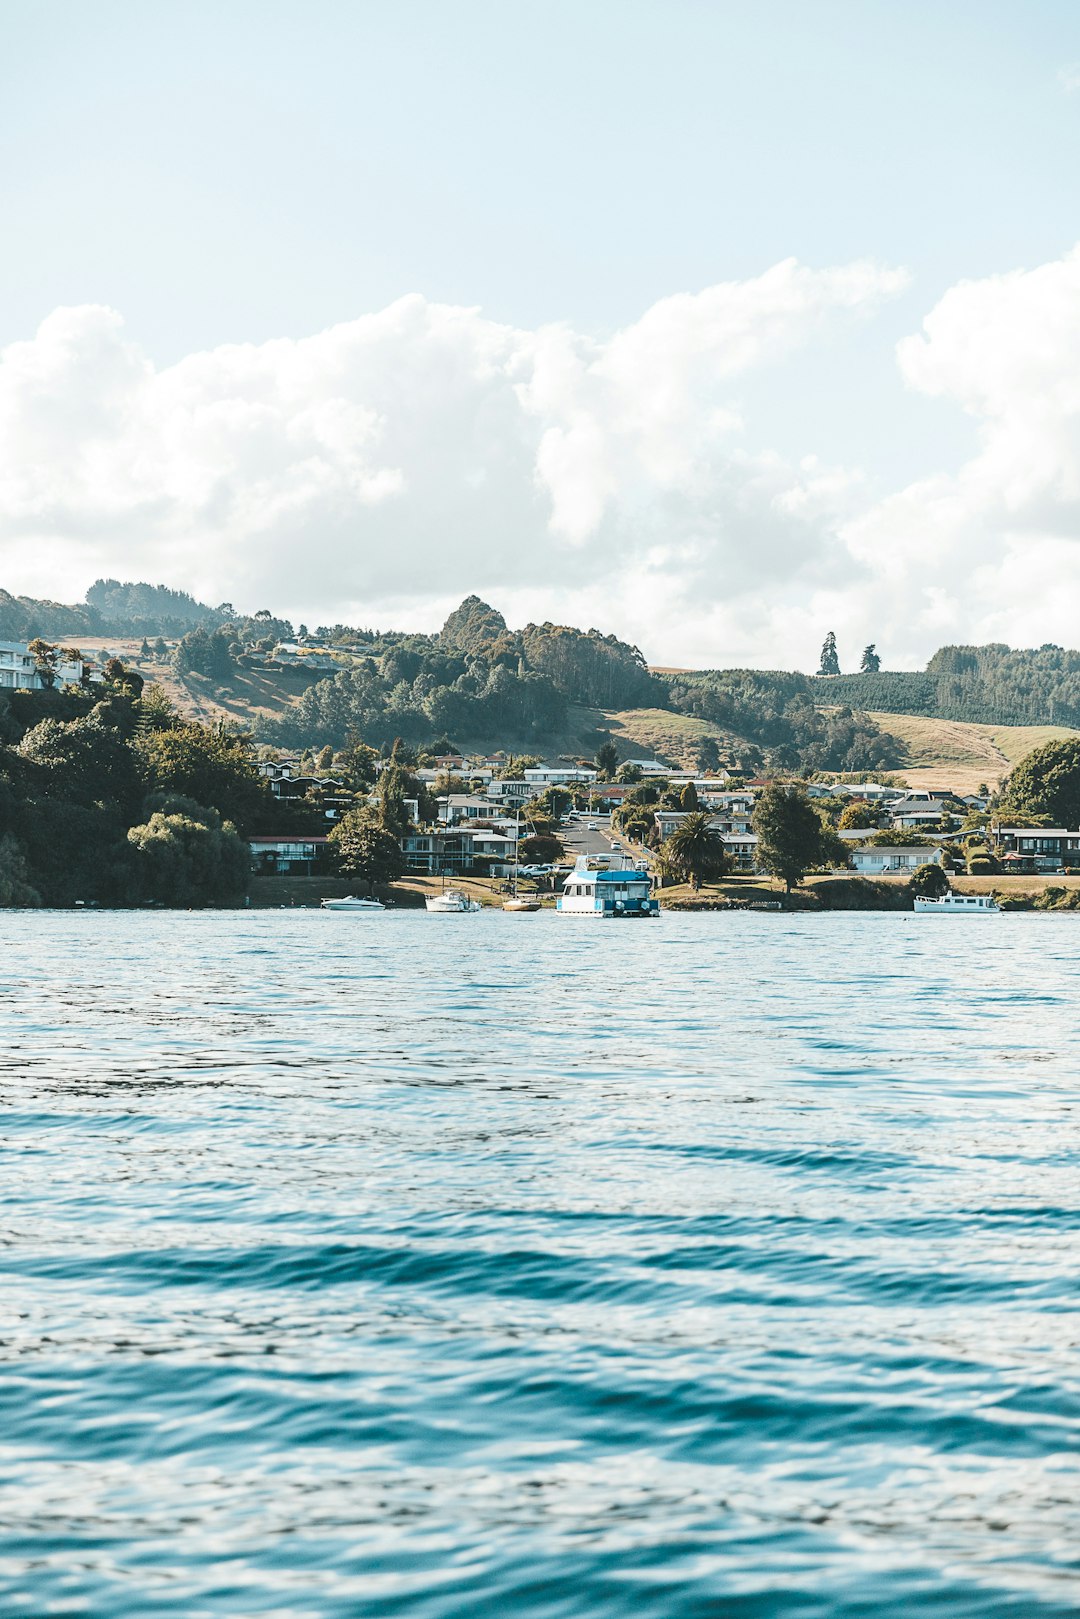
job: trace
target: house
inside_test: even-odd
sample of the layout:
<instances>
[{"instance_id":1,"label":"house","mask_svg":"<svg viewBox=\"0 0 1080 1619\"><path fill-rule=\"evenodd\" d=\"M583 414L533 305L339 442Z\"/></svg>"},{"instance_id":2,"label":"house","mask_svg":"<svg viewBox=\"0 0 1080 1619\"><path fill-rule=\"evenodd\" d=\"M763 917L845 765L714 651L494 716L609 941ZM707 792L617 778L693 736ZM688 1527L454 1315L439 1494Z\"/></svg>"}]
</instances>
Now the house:
<instances>
[{"instance_id":1,"label":"house","mask_svg":"<svg viewBox=\"0 0 1080 1619\"><path fill-rule=\"evenodd\" d=\"M0 642L0 689L13 689L36 690L43 688L43 683L37 671L34 657L29 652L28 643Z\"/></svg>"},{"instance_id":2,"label":"house","mask_svg":"<svg viewBox=\"0 0 1080 1619\"><path fill-rule=\"evenodd\" d=\"M515 842L513 837L490 828L471 828L460 826L413 831L402 837L401 846L407 868L412 871L433 874L467 873L475 869L476 861L484 858L507 865L512 861Z\"/></svg>"},{"instance_id":3,"label":"house","mask_svg":"<svg viewBox=\"0 0 1080 1619\"><path fill-rule=\"evenodd\" d=\"M44 690L52 688L59 689L65 685L104 684L104 675L94 663L81 657L59 660L55 666L54 677L51 681L43 677L27 643L15 642L0 642L0 689Z\"/></svg>"},{"instance_id":4,"label":"house","mask_svg":"<svg viewBox=\"0 0 1080 1619\"><path fill-rule=\"evenodd\" d=\"M1046 872L1059 872L1068 867L1080 867L1080 831L1048 828L1021 828L997 826L992 829L1002 853L1002 866L1011 871Z\"/></svg>"},{"instance_id":5,"label":"house","mask_svg":"<svg viewBox=\"0 0 1080 1619\"><path fill-rule=\"evenodd\" d=\"M641 770L643 777L669 777L675 774L673 767L653 759L632 758L621 761L620 768L624 765L629 765Z\"/></svg>"},{"instance_id":6,"label":"house","mask_svg":"<svg viewBox=\"0 0 1080 1619\"><path fill-rule=\"evenodd\" d=\"M486 797L452 793L447 795L440 795L438 799L438 818L441 823L452 825L470 821L490 821L494 807L492 801Z\"/></svg>"},{"instance_id":7,"label":"house","mask_svg":"<svg viewBox=\"0 0 1080 1619\"><path fill-rule=\"evenodd\" d=\"M596 769L571 766L536 766L524 768L524 777L534 793L554 785L588 785L596 780L598 773Z\"/></svg>"},{"instance_id":8,"label":"house","mask_svg":"<svg viewBox=\"0 0 1080 1619\"><path fill-rule=\"evenodd\" d=\"M882 845L865 843L851 850L854 869L861 875L876 876L887 874L910 874L918 866L931 863L942 864L942 850L940 846L930 845Z\"/></svg>"},{"instance_id":9,"label":"house","mask_svg":"<svg viewBox=\"0 0 1080 1619\"><path fill-rule=\"evenodd\" d=\"M535 790L528 781L499 779L489 781L485 789L487 798L500 805L525 803L534 796Z\"/></svg>"},{"instance_id":10,"label":"house","mask_svg":"<svg viewBox=\"0 0 1080 1619\"><path fill-rule=\"evenodd\" d=\"M723 835L724 849L732 859L737 870L744 872L753 872L756 868L756 851L759 839L756 834L747 832Z\"/></svg>"},{"instance_id":11,"label":"house","mask_svg":"<svg viewBox=\"0 0 1080 1619\"><path fill-rule=\"evenodd\" d=\"M874 782L859 783L838 783L830 791L839 796L849 796L855 799L861 799L873 804L883 804L909 796L905 789L889 786Z\"/></svg>"},{"instance_id":12,"label":"house","mask_svg":"<svg viewBox=\"0 0 1080 1619\"><path fill-rule=\"evenodd\" d=\"M325 855L328 835L301 836L262 836L249 838L253 872L264 875L311 875L316 864Z\"/></svg>"}]
</instances>

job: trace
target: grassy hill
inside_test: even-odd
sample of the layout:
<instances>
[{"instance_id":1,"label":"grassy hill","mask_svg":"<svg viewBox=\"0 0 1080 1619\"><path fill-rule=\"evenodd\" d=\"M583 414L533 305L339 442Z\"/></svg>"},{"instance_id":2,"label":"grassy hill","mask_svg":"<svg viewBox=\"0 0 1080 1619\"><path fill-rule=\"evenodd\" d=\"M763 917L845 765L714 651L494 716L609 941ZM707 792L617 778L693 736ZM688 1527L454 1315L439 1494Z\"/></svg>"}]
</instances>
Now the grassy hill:
<instances>
[{"instance_id":1,"label":"grassy hill","mask_svg":"<svg viewBox=\"0 0 1080 1619\"><path fill-rule=\"evenodd\" d=\"M1079 734L1065 727L989 725L875 711L870 716L883 730L896 737L906 749L905 763L896 773L913 786L973 791L983 782L994 788L1018 759L1046 741ZM198 674L180 678L168 662L138 659L139 640L81 638L86 651L115 651L148 680L161 684L181 713L208 724L224 718L249 724L259 716L281 714L295 703L316 677L299 670L268 671L237 668L229 684L217 685ZM658 757L675 765L692 766L701 741L711 737L723 747L738 739L709 722L660 709L616 710L572 706L565 732L547 745L549 755L592 756L603 734L610 733L624 756ZM508 751L535 751L535 741L507 736L501 743ZM464 748L486 745L487 739L455 738Z\"/></svg>"},{"instance_id":2,"label":"grassy hill","mask_svg":"<svg viewBox=\"0 0 1080 1619\"><path fill-rule=\"evenodd\" d=\"M1079 734L1075 731L1057 726L995 726L918 716L872 712L871 717L881 729L897 737L907 749L905 765L899 773L913 787L929 788L950 787L962 792L976 790L981 783L996 787L1014 764L1028 752L1046 742Z\"/></svg>"}]
</instances>

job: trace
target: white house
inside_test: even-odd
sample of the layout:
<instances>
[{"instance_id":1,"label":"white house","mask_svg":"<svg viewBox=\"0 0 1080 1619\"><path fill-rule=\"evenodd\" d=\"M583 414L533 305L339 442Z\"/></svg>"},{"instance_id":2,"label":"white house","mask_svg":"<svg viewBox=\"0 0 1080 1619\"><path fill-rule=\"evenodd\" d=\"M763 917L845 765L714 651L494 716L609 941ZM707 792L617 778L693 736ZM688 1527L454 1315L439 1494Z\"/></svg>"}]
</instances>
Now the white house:
<instances>
[{"instance_id":1,"label":"white house","mask_svg":"<svg viewBox=\"0 0 1080 1619\"><path fill-rule=\"evenodd\" d=\"M537 766L524 768L524 779L532 788L534 792L553 785L586 785L596 780L598 773L595 769L584 767L562 766Z\"/></svg>"},{"instance_id":2,"label":"white house","mask_svg":"<svg viewBox=\"0 0 1080 1619\"><path fill-rule=\"evenodd\" d=\"M851 851L854 869L862 875L875 876L886 874L910 874L917 866L930 863L940 864L942 860L942 850L940 846L926 845L886 845L864 844Z\"/></svg>"},{"instance_id":3,"label":"white house","mask_svg":"<svg viewBox=\"0 0 1080 1619\"><path fill-rule=\"evenodd\" d=\"M485 789L485 795L497 805L516 804L525 803L535 795L535 789L528 781L498 779L489 781Z\"/></svg>"}]
</instances>

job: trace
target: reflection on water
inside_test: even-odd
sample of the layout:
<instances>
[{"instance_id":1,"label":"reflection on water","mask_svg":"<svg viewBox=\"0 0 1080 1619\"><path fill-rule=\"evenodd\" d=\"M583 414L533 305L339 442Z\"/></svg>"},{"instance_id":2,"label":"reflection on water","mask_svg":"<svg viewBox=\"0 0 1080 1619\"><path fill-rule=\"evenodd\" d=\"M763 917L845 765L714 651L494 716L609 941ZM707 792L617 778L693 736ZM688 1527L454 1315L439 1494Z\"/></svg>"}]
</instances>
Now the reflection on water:
<instances>
[{"instance_id":1,"label":"reflection on water","mask_svg":"<svg viewBox=\"0 0 1080 1619\"><path fill-rule=\"evenodd\" d=\"M823 1619L827 1616L1075 1616L1080 1609L1077 1022L1079 933L1076 918L674 917L641 927L590 927L555 915L359 918L284 912L177 916L0 913L7 971L1 991L0 1613L11 1615L457 1619L488 1613L524 1619Z\"/></svg>"}]
</instances>

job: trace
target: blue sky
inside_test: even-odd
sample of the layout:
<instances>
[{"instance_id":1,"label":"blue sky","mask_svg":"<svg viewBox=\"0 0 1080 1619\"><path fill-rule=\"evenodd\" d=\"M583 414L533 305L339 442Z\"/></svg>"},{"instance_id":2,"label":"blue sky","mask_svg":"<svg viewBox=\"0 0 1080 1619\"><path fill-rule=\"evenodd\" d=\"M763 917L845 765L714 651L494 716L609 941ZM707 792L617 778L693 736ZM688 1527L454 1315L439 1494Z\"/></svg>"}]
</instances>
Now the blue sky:
<instances>
[{"instance_id":1,"label":"blue sky","mask_svg":"<svg viewBox=\"0 0 1080 1619\"><path fill-rule=\"evenodd\" d=\"M158 371L225 345L306 339L417 294L433 304L478 309L487 322L531 334L558 323L601 345L662 300L721 284L750 283L784 260L819 270L866 260L907 271L907 283L846 318L811 329L737 375L741 453L853 470L866 512L836 511L828 520L836 532L923 479L957 476L985 441L986 424L946 379L915 387L899 374L895 349L955 287L1064 261L1080 235L1080 91L1069 92L1068 68L1080 62L1080 7L1061 4L694 3L327 3L5 3L0 10L0 209L7 249L0 256L0 345L26 343L55 308L103 305L123 315L125 339ZM207 528L205 564L190 545L175 555L185 583L229 586L222 559L237 554L233 594L252 579L251 533ZM82 589L100 565L118 566L102 537L55 513L38 559L59 558ZM423 617L442 607L406 577L368 592L355 554L337 592L343 605L366 598ZM494 569L491 578L460 580L569 617L544 578ZM596 566L659 541L656 505L643 529L596 536ZM367 507L355 549L380 545L380 525ZM12 548L4 582L23 589L32 581ZM896 642L909 662L934 635L927 629ZM170 557L167 533L139 558L160 568ZM334 554L326 553L319 591L334 596ZM297 607L320 606L307 588L296 591ZM573 582L581 547L559 570ZM28 537L18 520L3 529L11 541ZM812 588L836 589L825 568ZM778 567L778 611L789 567ZM71 400L54 405L70 424Z\"/></svg>"}]
</instances>

